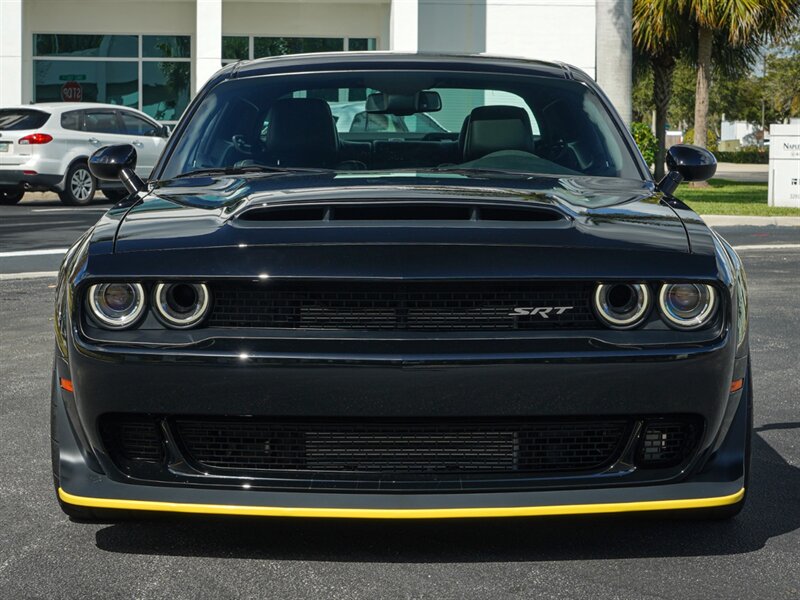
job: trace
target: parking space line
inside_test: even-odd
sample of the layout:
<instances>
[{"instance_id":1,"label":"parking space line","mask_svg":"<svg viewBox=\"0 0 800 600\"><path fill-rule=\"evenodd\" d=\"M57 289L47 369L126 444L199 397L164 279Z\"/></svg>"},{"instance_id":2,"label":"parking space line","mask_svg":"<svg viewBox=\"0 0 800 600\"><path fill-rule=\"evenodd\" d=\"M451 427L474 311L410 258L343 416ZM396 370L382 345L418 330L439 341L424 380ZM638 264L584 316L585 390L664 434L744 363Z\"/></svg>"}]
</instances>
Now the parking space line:
<instances>
[{"instance_id":1,"label":"parking space line","mask_svg":"<svg viewBox=\"0 0 800 600\"><path fill-rule=\"evenodd\" d=\"M101 207L86 207L84 208L53 208L35 209L31 209L31 212L41 213L54 212L66 212L78 214L82 212L93 211L100 211L105 212L109 209Z\"/></svg>"},{"instance_id":2,"label":"parking space line","mask_svg":"<svg viewBox=\"0 0 800 600\"><path fill-rule=\"evenodd\" d=\"M55 277L58 275L58 271L48 271L44 272L34 272L12 273L4 273L0 274L0 281L8 280L25 279L48 278Z\"/></svg>"},{"instance_id":3,"label":"parking space line","mask_svg":"<svg viewBox=\"0 0 800 600\"><path fill-rule=\"evenodd\" d=\"M67 252L68 248L52 248L48 249L44 249L26 250L16 251L0 252L0 258L22 257L31 256L56 255L62 255Z\"/></svg>"},{"instance_id":4,"label":"parking space line","mask_svg":"<svg viewBox=\"0 0 800 600\"><path fill-rule=\"evenodd\" d=\"M773 250L796 249L800 249L800 244L764 244L760 245L744 245L734 246L734 249L738 251L745 250Z\"/></svg>"}]
</instances>

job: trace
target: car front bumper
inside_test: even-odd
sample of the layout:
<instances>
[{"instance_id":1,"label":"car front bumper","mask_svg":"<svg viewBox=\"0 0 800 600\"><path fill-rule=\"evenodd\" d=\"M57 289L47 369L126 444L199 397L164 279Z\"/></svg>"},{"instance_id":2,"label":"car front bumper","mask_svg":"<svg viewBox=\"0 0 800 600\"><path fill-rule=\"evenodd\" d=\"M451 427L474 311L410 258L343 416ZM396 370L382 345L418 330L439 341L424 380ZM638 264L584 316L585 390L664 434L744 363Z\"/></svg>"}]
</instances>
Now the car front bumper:
<instances>
[{"instance_id":1,"label":"car front bumper","mask_svg":"<svg viewBox=\"0 0 800 600\"><path fill-rule=\"evenodd\" d=\"M55 437L57 441L59 497L68 504L99 508L211 514L320 517L392 518L433 518L558 515L688 509L732 505L744 497L747 409L744 391L729 393L730 378L744 375L746 360L733 358L733 350L725 339L717 346L684 354L623 361L531 359L527 361L413 365L404 370L401 364L322 364L297 365L295 361L263 357L245 366L223 357L188 360L135 356L115 357L76 352L69 366L58 360L58 376L73 378L75 394L56 389L54 396ZM270 488L239 479L222 484L213 480L140 481L115 470L92 424L104 413L121 409L160 413L360 415L453 415L598 414L700 412L708 425L693 462L662 480L624 477L530 486L524 489L448 491L444 493L317 488ZM531 405L531 390L537 390L541 401ZM221 397L220 381L228 391ZM565 389L574 402L565 402Z\"/></svg>"}]
</instances>

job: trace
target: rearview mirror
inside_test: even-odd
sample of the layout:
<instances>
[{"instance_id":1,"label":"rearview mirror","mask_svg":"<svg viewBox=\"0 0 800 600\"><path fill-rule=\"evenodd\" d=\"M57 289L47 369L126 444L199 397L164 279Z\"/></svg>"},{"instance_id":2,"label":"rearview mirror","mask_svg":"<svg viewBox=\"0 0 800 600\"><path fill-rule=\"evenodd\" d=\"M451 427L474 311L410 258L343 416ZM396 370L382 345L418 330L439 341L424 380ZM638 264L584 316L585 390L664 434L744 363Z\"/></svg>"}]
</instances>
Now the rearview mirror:
<instances>
[{"instance_id":1,"label":"rearview mirror","mask_svg":"<svg viewBox=\"0 0 800 600\"><path fill-rule=\"evenodd\" d=\"M128 144L103 147L94 152L90 157L88 165L91 172L97 179L107 181L120 180L129 193L136 193L145 187L144 183L135 172L137 160L137 154L135 148Z\"/></svg>"},{"instance_id":2,"label":"rearview mirror","mask_svg":"<svg viewBox=\"0 0 800 600\"><path fill-rule=\"evenodd\" d=\"M666 155L666 161L668 172L658 185L660 190L666 194L672 194L682 181L704 181L710 179L716 173L717 162L713 154L708 150L695 146L683 144L677 144L668 149Z\"/></svg>"},{"instance_id":3,"label":"rearview mirror","mask_svg":"<svg viewBox=\"0 0 800 600\"><path fill-rule=\"evenodd\" d=\"M377 114L391 114L399 116L405 116L422 112L433 112L440 111L442 107L441 98L438 92L428 90L409 95L378 93L371 94L366 98L365 108L366 112Z\"/></svg>"}]
</instances>

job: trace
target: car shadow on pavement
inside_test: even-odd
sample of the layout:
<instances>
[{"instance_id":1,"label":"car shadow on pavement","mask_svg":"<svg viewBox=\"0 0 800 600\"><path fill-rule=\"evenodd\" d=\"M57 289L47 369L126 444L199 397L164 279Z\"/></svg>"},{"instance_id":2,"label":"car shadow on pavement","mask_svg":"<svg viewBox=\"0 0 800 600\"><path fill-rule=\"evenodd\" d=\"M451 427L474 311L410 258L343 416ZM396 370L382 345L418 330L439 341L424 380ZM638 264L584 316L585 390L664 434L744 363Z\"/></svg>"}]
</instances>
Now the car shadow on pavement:
<instances>
[{"instance_id":1,"label":"car shadow on pavement","mask_svg":"<svg viewBox=\"0 0 800 600\"><path fill-rule=\"evenodd\" d=\"M100 550L118 553L250 559L404 563L579 560L741 554L761 549L769 539L800 528L800 469L787 463L757 432L753 437L752 471L747 505L738 517L730 521L704 521L673 518L660 514L532 518L429 520L388 520L300 519L181 516L122 522L100 528L95 537ZM767 425L755 431L800 428L800 422Z\"/></svg>"}]
</instances>

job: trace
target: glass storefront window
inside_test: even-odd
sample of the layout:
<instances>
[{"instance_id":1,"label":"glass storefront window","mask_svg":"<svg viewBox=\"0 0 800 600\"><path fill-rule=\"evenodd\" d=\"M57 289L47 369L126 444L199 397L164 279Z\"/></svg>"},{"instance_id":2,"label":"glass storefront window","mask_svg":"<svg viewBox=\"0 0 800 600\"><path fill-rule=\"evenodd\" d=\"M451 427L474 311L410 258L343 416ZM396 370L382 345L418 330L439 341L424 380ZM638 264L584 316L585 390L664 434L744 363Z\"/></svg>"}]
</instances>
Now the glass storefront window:
<instances>
[{"instance_id":1,"label":"glass storefront window","mask_svg":"<svg viewBox=\"0 0 800 600\"><path fill-rule=\"evenodd\" d=\"M247 60L249 57L249 37L245 36L224 36L222 39L222 57L223 61L228 61Z\"/></svg>"},{"instance_id":2,"label":"glass storefront window","mask_svg":"<svg viewBox=\"0 0 800 600\"><path fill-rule=\"evenodd\" d=\"M34 102L95 102L121 105L140 109L158 120L176 121L188 104L191 92L191 36L110 35L33 34Z\"/></svg>"},{"instance_id":3,"label":"glass storefront window","mask_svg":"<svg viewBox=\"0 0 800 600\"><path fill-rule=\"evenodd\" d=\"M85 35L63 34L34 34L34 56L97 57L116 58L138 58L138 35Z\"/></svg>"},{"instance_id":4,"label":"glass storefront window","mask_svg":"<svg viewBox=\"0 0 800 600\"><path fill-rule=\"evenodd\" d=\"M190 58L190 36L152 36L144 35L142 38L142 56L146 58Z\"/></svg>"},{"instance_id":5,"label":"glass storefront window","mask_svg":"<svg viewBox=\"0 0 800 600\"><path fill-rule=\"evenodd\" d=\"M71 88L68 98L75 101L108 103L139 108L138 63L134 61L111 61L95 60L91 61L63 60L34 60L34 98L36 102L56 102L63 101L65 97L65 90ZM76 96L74 90L79 90Z\"/></svg>"},{"instance_id":6,"label":"glass storefront window","mask_svg":"<svg viewBox=\"0 0 800 600\"><path fill-rule=\"evenodd\" d=\"M376 50L376 38L349 38L347 51L372 51Z\"/></svg>"},{"instance_id":7,"label":"glass storefront window","mask_svg":"<svg viewBox=\"0 0 800 600\"><path fill-rule=\"evenodd\" d=\"M190 96L190 64L186 62L163 61L159 62L142 62L142 105L141 110L155 119L162 121L173 121L178 119L188 104Z\"/></svg>"},{"instance_id":8,"label":"glass storefront window","mask_svg":"<svg viewBox=\"0 0 800 600\"><path fill-rule=\"evenodd\" d=\"M287 37L254 37L254 58L291 54L321 52L329 52L342 51L344 48L344 38L309 38Z\"/></svg>"}]
</instances>

